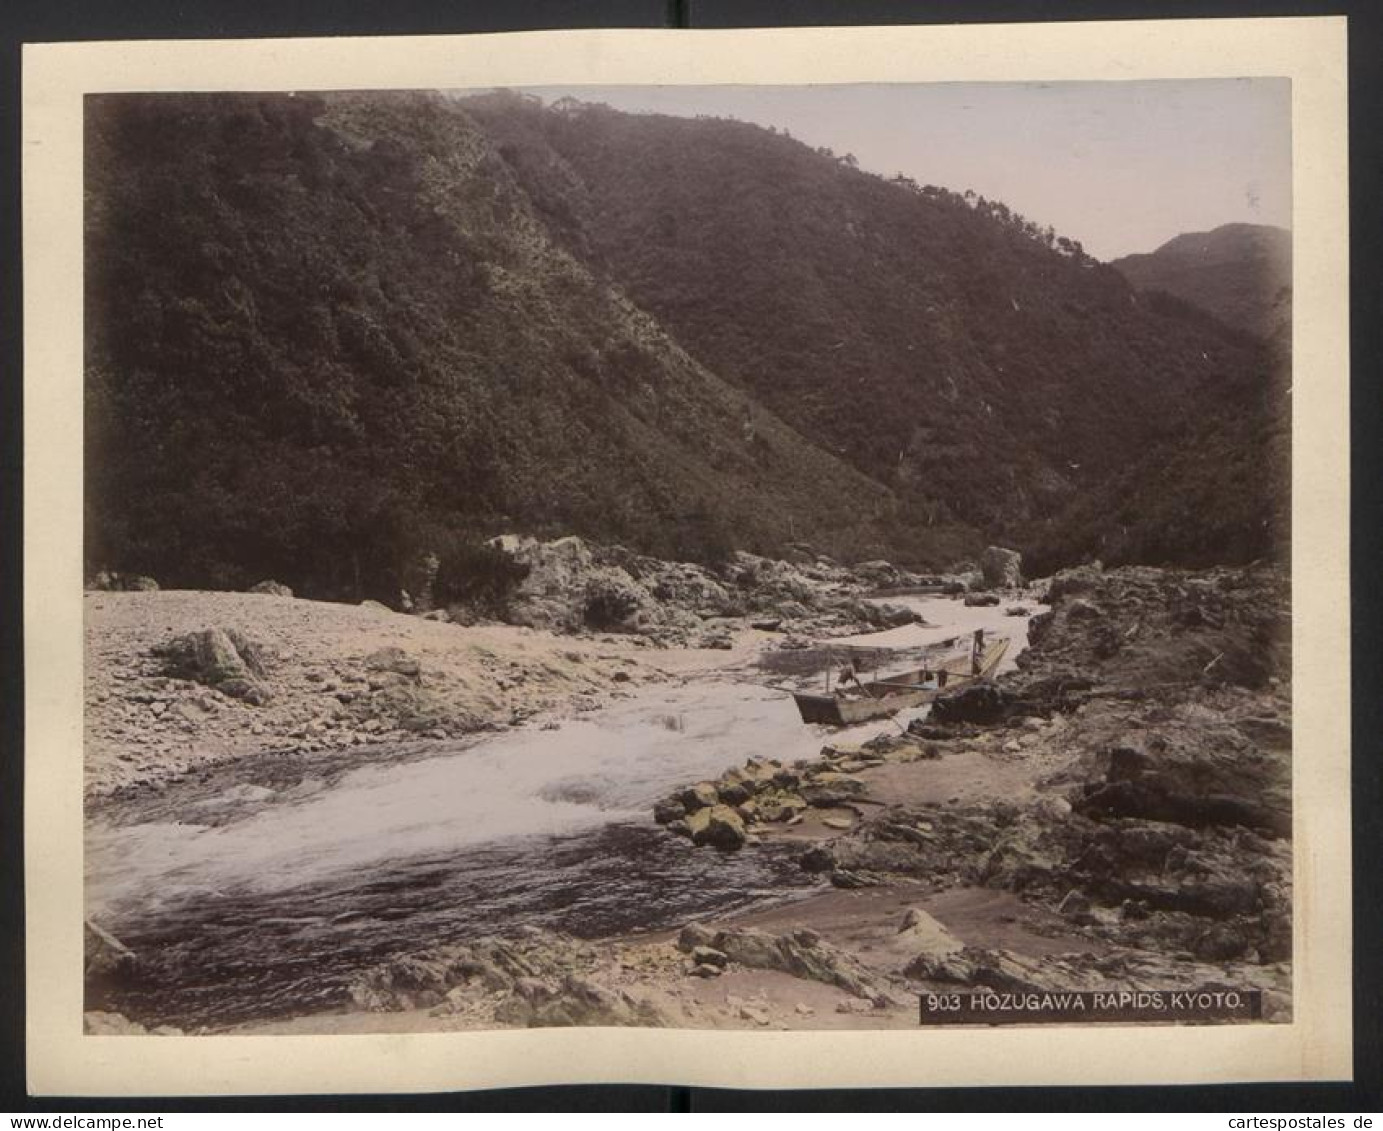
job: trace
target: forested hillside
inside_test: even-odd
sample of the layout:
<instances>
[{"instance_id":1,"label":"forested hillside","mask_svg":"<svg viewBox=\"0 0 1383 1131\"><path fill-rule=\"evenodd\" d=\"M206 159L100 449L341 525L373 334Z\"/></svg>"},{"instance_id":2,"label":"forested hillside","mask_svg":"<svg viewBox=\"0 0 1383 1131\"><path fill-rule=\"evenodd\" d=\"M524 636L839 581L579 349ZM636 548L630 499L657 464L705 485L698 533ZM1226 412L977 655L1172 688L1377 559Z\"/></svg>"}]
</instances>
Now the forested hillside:
<instances>
[{"instance_id":1,"label":"forested hillside","mask_svg":"<svg viewBox=\"0 0 1383 1131\"><path fill-rule=\"evenodd\" d=\"M1150 253L1126 256L1111 264L1142 290L1163 290L1203 308L1230 325L1263 337L1290 327L1291 269L1291 233L1273 226L1236 223L1223 225L1211 231L1181 234Z\"/></svg>"},{"instance_id":2,"label":"forested hillside","mask_svg":"<svg viewBox=\"0 0 1383 1131\"><path fill-rule=\"evenodd\" d=\"M1159 563L1194 568L1272 558L1287 562L1290 550L1291 508L1291 403L1289 338L1284 329L1267 344L1263 373L1249 369L1198 397L1204 411L1173 441L1136 454L1104 482L1093 487L1058 516L1029 530L1024 542L1034 569L1042 570L1071 561L1072 547L1110 563Z\"/></svg>"},{"instance_id":3,"label":"forested hillside","mask_svg":"<svg viewBox=\"0 0 1383 1131\"><path fill-rule=\"evenodd\" d=\"M999 202L860 172L850 156L816 151L781 133L734 121L630 115L570 102L545 111L533 100L502 92L462 102L497 142L527 191L571 248L609 273L707 366L744 388L816 441L892 488L921 521L957 521L1018 538L1140 455L1184 434L1217 399L1217 386L1263 379L1264 359L1257 345L1177 305L1139 296L1116 271L1085 256L1079 244L1032 224Z\"/></svg>"},{"instance_id":4,"label":"forested hillside","mask_svg":"<svg viewBox=\"0 0 1383 1131\"><path fill-rule=\"evenodd\" d=\"M93 567L142 570L174 584L242 585L272 575L314 593L394 593L406 561L455 537L515 528L552 535L573 529L676 557L699 557L737 545L769 549L810 526L831 547L880 546L876 530L893 505L887 492L799 436L678 347L655 322L552 242L506 165L470 119L431 96L266 97L218 95L101 99L88 118L88 562Z\"/></svg>"},{"instance_id":5,"label":"forested hillside","mask_svg":"<svg viewBox=\"0 0 1383 1131\"><path fill-rule=\"evenodd\" d=\"M1163 559L1254 557L1273 544L1269 477L1240 475L1227 495L1221 463L1258 467L1283 402L1268 396L1275 359L1261 344L1170 298L1138 294L1119 273L993 202L859 172L852 161L743 122L636 116L570 103L549 109L523 95L117 95L90 100L87 121L87 292L88 566L152 573L171 585L240 586L272 575L313 596L393 595L409 560L453 545L463 561L488 534L576 532L672 557L713 558L733 546L771 552L802 538L847 560L883 555L937 567L1001 538L1056 564L1094 551ZM1102 515L1132 508L1146 535L1112 541Z\"/></svg>"}]
</instances>

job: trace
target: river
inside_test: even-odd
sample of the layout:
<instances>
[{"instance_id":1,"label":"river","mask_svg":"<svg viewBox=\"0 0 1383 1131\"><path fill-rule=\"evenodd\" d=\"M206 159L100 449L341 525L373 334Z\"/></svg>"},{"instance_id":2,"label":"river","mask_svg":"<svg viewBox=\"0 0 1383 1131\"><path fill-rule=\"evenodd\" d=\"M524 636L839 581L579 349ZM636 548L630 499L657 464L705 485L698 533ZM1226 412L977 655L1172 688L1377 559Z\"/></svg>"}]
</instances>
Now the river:
<instances>
[{"instance_id":1,"label":"river","mask_svg":"<svg viewBox=\"0 0 1383 1131\"><path fill-rule=\"evenodd\" d=\"M789 846L767 844L730 855L695 848L652 825L651 804L669 791L755 757L813 758L828 736L850 741L878 733L879 720L845 733L802 725L790 696L761 685L763 673L741 672L722 678L645 688L605 709L549 729L526 727L477 740L430 744L425 755L377 746L365 763L327 777L267 775L248 785L243 773L227 772L218 787L172 785L160 802L161 819L133 823L97 818L89 825L86 844L88 913L141 955L141 978L93 1004L116 1009L143 1023L214 1027L310 1012L346 1004L349 979L362 968L398 954L533 924L588 938L670 927L694 918L797 897L821 882L798 869ZM1026 643L1026 620L943 598L890 598L917 608L931 623L851 639L854 643L909 650L978 627L1013 637L1007 666Z\"/></svg>"}]
</instances>

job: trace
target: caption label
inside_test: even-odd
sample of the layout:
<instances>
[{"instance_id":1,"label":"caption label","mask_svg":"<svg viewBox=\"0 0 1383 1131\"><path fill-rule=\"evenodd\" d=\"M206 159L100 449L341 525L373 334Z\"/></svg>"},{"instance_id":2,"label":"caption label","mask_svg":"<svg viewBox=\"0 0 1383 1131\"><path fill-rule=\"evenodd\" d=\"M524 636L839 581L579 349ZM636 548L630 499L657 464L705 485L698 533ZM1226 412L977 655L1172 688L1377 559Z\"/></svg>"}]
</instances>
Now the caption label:
<instances>
[{"instance_id":1,"label":"caption label","mask_svg":"<svg viewBox=\"0 0 1383 1131\"><path fill-rule=\"evenodd\" d=\"M924 993L920 995L920 1023L924 1025L949 1024L1020 1024L1098 1022L1192 1022L1255 1021L1261 1019L1261 990L1202 989L1167 991L1083 991L1037 992L974 990L950 993Z\"/></svg>"}]
</instances>

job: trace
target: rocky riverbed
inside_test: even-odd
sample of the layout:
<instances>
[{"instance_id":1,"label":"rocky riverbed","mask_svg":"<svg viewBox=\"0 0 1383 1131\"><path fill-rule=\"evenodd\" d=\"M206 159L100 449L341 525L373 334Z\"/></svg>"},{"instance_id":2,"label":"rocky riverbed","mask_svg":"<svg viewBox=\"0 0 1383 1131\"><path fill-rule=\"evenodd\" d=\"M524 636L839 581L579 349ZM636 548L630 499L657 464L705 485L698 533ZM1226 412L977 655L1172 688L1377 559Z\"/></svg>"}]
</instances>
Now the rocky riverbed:
<instances>
[{"instance_id":1,"label":"rocky riverbed","mask_svg":"<svg viewBox=\"0 0 1383 1131\"><path fill-rule=\"evenodd\" d=\"M764 1028L915 1026L917 992L928 989L1260 988L1267 1020L1290 1018L1291 901L1290 702L1286 578L1268 567L1200 573L1090 567L1058 575L1047 588L1052 610L1031 618L1032 645L1000 680L944 698L926 719L879 724L845 737L744 727L762 746L735 745L733 715L693 744L669 722L659 759L723 771L671 782L635 810L641 790L604 790L613 839L588 838L541 871L619 861L599 882L649 909L645 916L562 912L563 892L593 882L589 870L550 885L553 895L525 922L455 920L440 940L360 952L320 999L230 1023L257 1032L407 1031L508 1025L621 1024ZM606 717L586 710L682 681L693 695L710 675L748 677L755 661L797 633L766 625L764 603L723 617L731 648L661 647L649 641L678 613L580 637L501 625L470 628L391 613L243 595L127 593L93 595L90 735L101 742L88 811L113 834L163 819L199 820L187 806L200 782L231 837L270 800L226 795L261 762L323 768L316 790L366 765L396 781L398 759L421 758L477 727L505 727L535 712L515 736ZM167 673L167 641L197 633L209 618L257 642L239 677L263 680L268 697L257 705L233 694L202 715L180 709L205 685ZM148 997L160 964L102 934L89 938L95 1029L168 1024L219 1031L228 1025L127 1007ZM836 616L827 634L871 625L840 610L869 591L867 579L815 578L817 616ZM312 905L291 930L319 946L351 927ZM416 877L369 904L368 922L415 900ZM167 741L134 763L118 758L159 725L173 711ZM475 899L429 856L435 899ZM240 896L235 911L262 933L263 905ZM347 912L345 889L320 890L315 902ZM226 979L255 966L252 950L217 970ZM407 725L419 702L436 711L427 728ZM260 788L292 802L291 789L270 774ZM133 978L145 997L101 989ZM504 883L516 857L506 856L489 873ZM456 762L458 781L475 780L477 763ZM592 788L579 779L560 787L568 800ZM661 751L644 712L643 749ZM767 573L806 576L798 567L778 562ZM150 932L174 953L189 942ZM318 703L336 701L314 731Z\"/></svg>"},{"instance_id":2,"label":"rocky riverbed","mask_svg":"<svg viewBox=\"0 0 1383 1131\"><path fill-rule=\"evenodd\" d=\"M804 645L811 639L914 622L918 617L900 605L862 599L880 585L963 588L984 583L978 568L965 576L920 576L879 561L848 568L802 551L796 563L737 553L718 572L690 563L668 563L567 537L550 542L508 536L498 541L528 572L504 608L505 622L478 619L473 610L425 607L400 594L412 616L370 600L358 606L297 599L285 587L266 581L249 593L160 591L154 579L101 577L86 598L86 774L88 795L100 796L120 787L146 787L197 768L273 751L304 755L400 741L448 740L525 723L540 716L548 722L595 709L640 685L737 664L767 648Z\"/></svg>"}]
</instances>

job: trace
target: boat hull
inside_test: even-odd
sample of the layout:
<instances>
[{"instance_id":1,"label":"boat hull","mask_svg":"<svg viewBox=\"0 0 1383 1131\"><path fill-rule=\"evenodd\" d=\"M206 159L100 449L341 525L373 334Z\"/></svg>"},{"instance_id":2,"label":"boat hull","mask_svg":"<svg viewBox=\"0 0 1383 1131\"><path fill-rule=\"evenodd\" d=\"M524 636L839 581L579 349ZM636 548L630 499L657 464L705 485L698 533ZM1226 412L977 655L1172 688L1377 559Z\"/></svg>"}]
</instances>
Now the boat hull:
<instances>
[{"instance_id":1,"label":"boat hull","mask_svg":"<svg viewBox=\"0 0 1383 1131\"><path fill-rule=\"evenodd\" d=\"M943 693L992 676L1007 649L1009 641L1002 637L986 647L979 672L972 671L968 658L956 658L930 670L916 669L864 684L858 688L828 694L792 693L803 722L838 727L894 715L901 710L929 703ZM944 686L923 688L918 685L928 681L936 672L944 677Z\"/></svg>"},{"instance_id":2,"label":"boat hull","mask_svg":"<svg viewBox=\"0 0 1383 1131\"><path fill-rule=\"evenodd\" d=\"M900 710L928 702L936 696L936 691L921 691L886 696L879 698L845 698L832 695L814 695L793 693L803 722L834 726L846 726L876 718L890 716Z\"/></svg>"}]
</instances>

